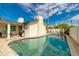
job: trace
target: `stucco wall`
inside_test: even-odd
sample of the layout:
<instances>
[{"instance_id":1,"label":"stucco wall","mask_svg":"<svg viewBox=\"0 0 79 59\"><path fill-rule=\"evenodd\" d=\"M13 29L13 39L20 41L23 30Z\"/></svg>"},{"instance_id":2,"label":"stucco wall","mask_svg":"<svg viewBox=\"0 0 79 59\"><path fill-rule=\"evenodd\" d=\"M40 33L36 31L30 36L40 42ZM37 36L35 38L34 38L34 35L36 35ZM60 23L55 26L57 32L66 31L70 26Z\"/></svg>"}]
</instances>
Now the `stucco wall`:
<instances>
[{"instance_id":1,"label":"stucco wall","mask_svg":"<svg viewBox=\"0 0 79 59\"><path fill-rule=\"evenodd\" d=\"M25 35L29 37L33 37L42 35L46 34L46 28L43 24L39 24L37 23L32 25L31 25L28 27L29 28L25 30Z\"/></svg>"},{"instance_id":2,"label":"stucco wall","mask_svg":"<svg viewBox=\"0 0 79 59\"><path fill-rule=\"evenodd\" d=\"M6 31L6 24L4 24L0 23L0 32Z\"/></svg>"},{"instance_id":3,"label":"stucco wall","mask_svg":"<svg viewBox=\"0 0 79 59\"><path fill-rule=\"evenodd\" d=\"M37 24L32 24L34 25L30 25L28 30L30 31L28 33L30 37L35 36L37 36L37 31L38 27L37 29Z\"/></svg>"},{"instance_id":4,"label":"stucco wall","mask_svg":"<svg viewBox=\"0 0 79 59\"><path fill-rule=\"evenodd\" d=\"M45 35L47 31L46 32L46 27L43 23L43 17L41 16L37 16L36 20L37 18L37 22L33 23L32 21L27 27L26 25L25 36L26 36L30 37L28 36L33 37L44 35Z\"/></svg>"},{"instance_id":5,"label":"stucco wall","mask_svg":"<svg viewBox=\"0 0 79 59\"><path fill-rule=\"evenodd\" d=\"M70 35L78 44L79 42L79 27L74 27L70 28Z\"/></svg>"},{"instance_id":6,"label":"stucco wall","mask_svg":"<svg viewBox=\"0 0 79 59\"><path fill-rule=\"evenodd\" d=\"M54 34L60 34L60 30L62 29L48 29L48 32Z\"/></svg>"},{"instance_id":7,"label":"stucco wall","mask_svg":"<svg viewBox=\"0 0 79 59\"><path fill-rule=\"evenodd\" d=\"M38 27L38 35L42 35L46 34L47 30L46 32L46 28L44 24L39 24Z\"/></svg>"}]
</instances>

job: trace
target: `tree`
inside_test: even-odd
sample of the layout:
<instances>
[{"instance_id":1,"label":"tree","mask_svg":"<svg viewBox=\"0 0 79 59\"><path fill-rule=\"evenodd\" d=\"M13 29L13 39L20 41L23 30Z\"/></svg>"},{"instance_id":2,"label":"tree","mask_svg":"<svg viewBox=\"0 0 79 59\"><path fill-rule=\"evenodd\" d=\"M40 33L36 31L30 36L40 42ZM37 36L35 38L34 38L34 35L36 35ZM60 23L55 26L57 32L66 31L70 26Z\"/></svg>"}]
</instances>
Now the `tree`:
<instances>
[{"instance_id":1,"label":"tree","mask_svg":"<svg viewBox=\"0 0 79 59\"><path fill-rule=\"evenodd\" d=\"M56 26L54 27L57 28L62 28L60 29L65 28L69 28L70 27L69 24L63 23L64 24L59 24Z\"/></svg>"}]
</instances>

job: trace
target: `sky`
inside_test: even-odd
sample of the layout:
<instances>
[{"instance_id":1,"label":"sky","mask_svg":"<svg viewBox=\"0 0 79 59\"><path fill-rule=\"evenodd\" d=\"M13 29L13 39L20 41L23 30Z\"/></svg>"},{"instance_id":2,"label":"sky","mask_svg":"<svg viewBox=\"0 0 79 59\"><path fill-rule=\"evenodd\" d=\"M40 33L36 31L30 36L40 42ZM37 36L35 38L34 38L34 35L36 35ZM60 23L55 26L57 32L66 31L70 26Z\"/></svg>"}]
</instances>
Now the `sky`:
<instances>
[{"instance_id":1,"label":"sky","mask_svg":"<svg viewBox=\"0 0 79 59\"><path fill-rule=\"evenodd\" d=\"M35 16L38 15L39 15L43 16L44 20L45 23L50 25L51 26L58 25L56 24L66 23L71 24L71 22L69 21L73 20L72 23L74 25L78 24L79 20L79 4L77 3L59 3L61 4L57 3L48 3L50 4L46 3L21 3L23 4L19 3L20 4L16 3L0 3L0 16L4 17L3 18L3 20L8 21L18 22L18 18L22 17L22 19L23 17L25 22L32 21L36 20L35 19ZM48 10L48 6L49 4L49 8ZM49 13L48 11L49 9ZM49 19L49 23L48 21Z\"/></svg>"}]
</instances>

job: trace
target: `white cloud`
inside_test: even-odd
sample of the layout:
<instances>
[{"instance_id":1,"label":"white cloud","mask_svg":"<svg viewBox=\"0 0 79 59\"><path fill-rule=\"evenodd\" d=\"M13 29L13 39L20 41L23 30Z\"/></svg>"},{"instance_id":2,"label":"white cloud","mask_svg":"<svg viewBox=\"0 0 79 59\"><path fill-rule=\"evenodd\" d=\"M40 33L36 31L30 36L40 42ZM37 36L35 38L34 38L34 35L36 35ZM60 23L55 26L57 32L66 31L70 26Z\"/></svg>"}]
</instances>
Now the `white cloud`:
<instances>
[{"instance_id":1,"label":"white cloud","mask_svg":"<svg viewBox=\"0 0 79 59\"><path fill-rule=\"evenodd\" d=\"M57 13L57 15L62 14L61 10L60 12Z\"/></svg>"},{"instance_id":2,"label":"white cloud","mask_svg":"<svg viewBox=\"0 0 79 59\"><path fill-rule=\"evenodd\" d=\"M48 4L36 4L36 6L34 6L33 4L29 3L28 4L26 3L26 4L19 4L25 11L28 12L35 16L36 14L42 15L44 18L48 18ZM78 10L79 9L79 4L62 4L62 3L61 4L51 3L49 4L49 17L54 15L53 15L58 13L58 14L62 14L64 9L66 12L71 12L72 10ZM32 11L36 12L34 13ZM36 14L35 13L36 13Z\"/></svg>"},{"instance_id":3,"label":"white cloud","mask_svg":"<svg viewBox=\"0 0 79 59\"><path fill-rule=\"evenodd\" d=\"M71 12L73 10L79 10L77 8L79 5L79 4L72 4L68 6L66 10L66 12Z\"/></svg>"},{"instance_id":4,"label":"white cloud","mask_svg":"<svg viewBox=\"0 0 79 59\"><path fill-rule=\"evenodd\" d=\"M34 9L34 8L31 3L22 3L24 4L19 4L22 8L22 10L23 8L25 12L28 12L32 14L33 16L34 13L30 10Z\"/></svg>"},{"instance_id":5,"label":"white cloud","mask_svg":"<svg viewBox=\"0 0 79 59\"><path fill-rule=\"evenodd\" d=\"M79 20L79 14L77 14L77 15L72 17L71 20Z\"/></svg>"}]
</instances>

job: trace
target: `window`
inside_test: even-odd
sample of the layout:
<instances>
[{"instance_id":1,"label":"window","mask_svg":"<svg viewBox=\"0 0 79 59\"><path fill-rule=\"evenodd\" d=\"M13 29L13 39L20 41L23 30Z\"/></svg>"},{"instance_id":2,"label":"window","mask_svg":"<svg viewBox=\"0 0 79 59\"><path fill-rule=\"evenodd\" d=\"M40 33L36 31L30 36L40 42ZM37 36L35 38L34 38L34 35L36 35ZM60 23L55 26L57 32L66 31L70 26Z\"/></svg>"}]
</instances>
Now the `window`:
<instances>
[{"instance_id":1,"label":"window","mask_svg":"<svg viewBox=\"0 0 79 59\"><path fill-rule=\"evenodd\" d=\"M11 31L16 31L16 26L14 25L11 26Z\"/></svg>"}]
</instances>

